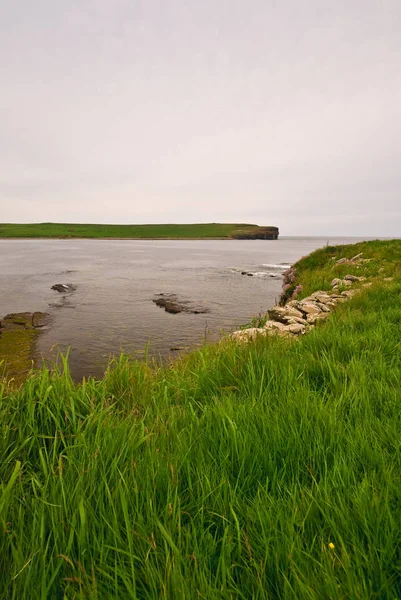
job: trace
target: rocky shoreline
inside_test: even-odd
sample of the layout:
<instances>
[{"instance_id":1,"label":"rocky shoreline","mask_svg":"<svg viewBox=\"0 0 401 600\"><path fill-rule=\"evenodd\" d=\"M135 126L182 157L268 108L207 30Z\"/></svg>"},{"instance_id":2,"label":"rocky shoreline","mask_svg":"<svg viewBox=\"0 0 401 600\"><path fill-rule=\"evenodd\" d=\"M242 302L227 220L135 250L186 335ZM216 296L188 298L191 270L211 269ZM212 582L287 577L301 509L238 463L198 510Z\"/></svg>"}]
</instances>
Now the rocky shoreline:
<instances>
[{"instance_id":1,"label":"rocky shoreline","mask_svg":"<svg viewBox=\"0 0 401 600\"><path fill-rule=\"evenodd\" d=\"M264 317L260 317L256 322L258 326L243 328L233 332L228 336L239 342L247 342L266 335L276 335L288 338L297 338L307 333L320 323L325 321L339 304L346 302L366 286L372 285L372 281L366 281L366 277L350 273L332 279L330 290L318 290L302 299L298 299L302 288L297 281L295 269L286 265L286 271L280 273L262 272L270 277L283 277L283 290L279 304L269 309ZM51 321L50 314L41 312L8 313L0 322L0 374L7 375L7 380L22 381L34 364L36 342L39 331L47 328ZM180 313L203 314L211 311L203 302L198 302L169 293L160 293L153 296L152 303L173 315ZM359 268L371 259L363 259L361 253L350 259L342 258L335 262L332 268L339 265ZM65 297L76 291L76 285L68 283L57 283L50 288ZM237 270L242 275L262 275L258 272ZM181 347L173 346L170 351L182 351ZM384 277L385 281L392 279ZM264 265L271 267L276 265Z\"/></svg>"},{"instance_id":2,"label":"rocky shoreline","mask_svg":"<svg viewBox=\"0 0 401 600\"><path fill-rule=\"evenodd\" d=\"M34 365L36 357L36 343L38 334L49 327L52 319L50 314L45 312L36 311L30 312L9 313L0 320L0 379L2 376L7 383L21 384L29 372ZM77 287L72 284L54 284L51 289L65 295L75 291Z\"/></svg>"},{"instance_id":3,"label":"rocky shoreline","mask_svg":"<svg viewBox=\"0 0 401 600\"><path fill-rule=\"evenodd\" d=\"M317 290L307 297L300 300L295 299L300 286L294 285L295 273L291 267L284 275L283 286L282 304L275 306L267 311L267 318L262 327L252 327L235 331L230 334L231 338L239 342L246 342L254 340L258 337L272 334L289 338L293 338L304 335L321 322L327 319L338 304L346 302L365 287L371 286L373 282L366 282L366 277L347 274L343 278L335 277L331 283L331 291ZM334 266L341 265L359 265L370 259L363 259L361 253L350 259L339 259ZM291 293L288 298L287 289L291 288Z\"/></svg>"}]
</instances>

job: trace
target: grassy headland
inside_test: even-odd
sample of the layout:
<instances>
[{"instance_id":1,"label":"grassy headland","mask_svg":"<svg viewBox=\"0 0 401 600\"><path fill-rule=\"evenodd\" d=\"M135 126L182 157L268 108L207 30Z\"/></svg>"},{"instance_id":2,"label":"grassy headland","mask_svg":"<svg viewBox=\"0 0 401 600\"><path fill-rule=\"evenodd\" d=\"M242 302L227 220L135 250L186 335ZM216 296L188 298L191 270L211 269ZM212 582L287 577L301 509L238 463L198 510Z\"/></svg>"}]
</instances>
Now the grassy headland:
<instances>
[{"instance_id":1,"label":"grassy headland","mask_svg":"<svg viewBox=\"0 0 401 600\"><path fill-rule=\"evenodd\" d=\"M369 275L372 285L335 310L328 320L294 343L274 336L261 338L246 346L228 339L184 356L168 366L140 363L124 356L110 366L102 381L90 379L74 385L67 371L52 374L45 370L32 375L17 392L0 386L0 556L0 597L10 599L88 598L177 599L291 599L295 600L400 598L401 594L401 390L401 241L376 242L319 250L295 265L295 284L302 283L301 295L325 286L343 268L335 260L361 252L371 261L359 264L358 275Z\"/></svg>"},{"instance_id":2,"label":"grassy headland","mask_svg":"<svg viewBox=\"0 0 401 600\"><path fill-rule=\"evenodd\" d=\"M139 239L229 239L263 236L278 236L278 229L274 227L262 227L250 224L232 224L212 223L190 224L159 224L137 225L68 224L56 223L26 224L4 224L0 225L0 238L116 238Z\"/></svg>"}]
</instances>

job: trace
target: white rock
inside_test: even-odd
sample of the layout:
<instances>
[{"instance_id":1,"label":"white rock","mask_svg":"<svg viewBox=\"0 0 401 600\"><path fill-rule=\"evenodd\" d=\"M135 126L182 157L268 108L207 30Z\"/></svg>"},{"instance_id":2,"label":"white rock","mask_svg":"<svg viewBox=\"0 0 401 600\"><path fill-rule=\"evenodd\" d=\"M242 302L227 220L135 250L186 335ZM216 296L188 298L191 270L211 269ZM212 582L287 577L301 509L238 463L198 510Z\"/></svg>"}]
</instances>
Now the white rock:
<instances>
[{"instance_id":1,"label":"white rock","mask_svg":"<svg viewBox=\"0 0 401 600\"><path fill-rule=\"evenodd\" d=\"M266 330L262 328L250 328L248 329L235 331L231 335L232 338L237 341L243 342L254 340L258 337L262 335L262 336L266 335Z\"/></svg>"},{"instance_id":2,"label":"white rock","mask_svg":"<svg viewBox=\"0 0 401 600\"><path fill-rule=\"evenodd\" d=\"M307 315L310 314L318 314L322 311L316 303L308 302L303 302L301 303L300 304L300 309L303 313Z\"/></svg>"},{"instance_id":3,"label":"white rock","mask_svg":"<svg viewBox=\"0 0 401 600\"><path fill-rule=\"evenodd\" d=\"M303 315L300 311L293 307L289 307L285 306L285 307L276 306L269 310L268 311L268 315L271 320L285 322L285 317L298 317L302 319Z\"/></svg>"},{"instance_id":4,"label":"white rock","mask_svg":"<svg viewBox=\"0 0 401 600\"><path fill-rule=\"evenodd\" d=\"M289 317L285 320L288 325L292 324L296 324L307 325L307 321L303 318L295 317Z\"/></svg>"},{"instance_id":5,"label":"white rock","mask_svg":"<svg viewBox=\"0 0 401 600\"><path fill-rule=\"evenodd\" d=\"M268 320L265 325L264 328L264 329L271 330L281 330L285 329L285 325L281 322L270 320Z\"/></svg>"},{"instance_id":6,"label":"white rock","mask_svg":"<svg viewBox=\"0 0 401 600\"><path fill-rule=\"evenodd\" d=\"M304 334L306 330L305 325L304 325L297 323L295 324L293 324L289 325L288 330L291 333L295 335L300 335Z\"/></svg>"},{"instance_id":7,"label":"white rock","mask_svg":"<svg viewBox=\"0 0 401 600\"><path fill-rule=\"evenodd\" d=\"M333 302L333 296L331 296L327 294L323 295L322 293L314 298L319 304L324 304Z\"/></svg>"},{"instance_id":8,"label":"white rock","mask_svg":"<svg viewBox=\"0 0 401 600\"><path fill-rule=\"evenodd\" d=\"M330 313L322 313L318 314L309 314L307 317L308 324L313 325L319 320L323 320L329 317L330 315Z\"/></svg>"},{"instance_id":9,"label":"white rock","mask_svg":"<svg viewBox=\"0 0 401 600\"><path fill-rule=\"evenodd\" d=\"M363 278L361 277L356 276L349 274L347 274L344 278L345 281L356 282L363 280Z\"/></svg>"}]
</instances>

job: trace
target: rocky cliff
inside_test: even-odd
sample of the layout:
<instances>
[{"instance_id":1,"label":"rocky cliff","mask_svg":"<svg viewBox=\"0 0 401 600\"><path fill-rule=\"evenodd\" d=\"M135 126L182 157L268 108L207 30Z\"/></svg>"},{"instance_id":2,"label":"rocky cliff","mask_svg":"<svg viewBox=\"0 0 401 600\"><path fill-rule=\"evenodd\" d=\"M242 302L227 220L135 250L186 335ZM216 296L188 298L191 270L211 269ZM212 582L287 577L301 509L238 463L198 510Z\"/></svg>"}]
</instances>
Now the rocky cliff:
<instances>
[{"instance_id":1,"label":"rocky cliff","mask_svg":"<svg viewBox=\"0 0 401 600\"><path fill-rule=\"evenodd\" d=\"M232 237L235 239L254 239L273 240L277 240L279 235L279 228L272 226L265 227L260 227L252 229L246 230L247 229L237 231Z\"/></svg>"}]
</instances>

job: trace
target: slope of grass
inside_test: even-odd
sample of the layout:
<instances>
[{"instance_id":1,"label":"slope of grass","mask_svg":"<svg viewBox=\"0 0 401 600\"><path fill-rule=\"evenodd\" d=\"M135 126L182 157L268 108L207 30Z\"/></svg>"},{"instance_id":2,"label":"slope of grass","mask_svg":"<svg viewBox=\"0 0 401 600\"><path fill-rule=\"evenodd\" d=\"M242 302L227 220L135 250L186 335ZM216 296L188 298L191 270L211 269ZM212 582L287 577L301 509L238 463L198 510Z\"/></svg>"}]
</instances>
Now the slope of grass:
<instances>
[{"instance_id":1,"label":"slope of grass","mask_svg":"<svg viewBox=\"0 0 401 600\"><path fill-rule=\"evenodd\" d=\"M244 233L251 233L270 228L261 228L257 225L245 224L224 224L218 223L184 224L121 225L77 224L44 223L40 224L0 224L0 238L19 238L42 237L69 238L121 238L164 239L231 238Z\"/></svg>"},{"instance_id":2,"label":"slope of grass","mask_svg":"<svg viewBox=\"0 0 401 600\"><path fill-rule=\"evenodd\" d=\"M383 280L388 277L401 278L401 240L392 240L382 241L376 240L341 246L328 246L318 250L303 258L294 265L295 279L293 286L302 285L298 298L306 297L318 289L331 290L331 283L334 278L342 278L349 274L367 278L371 281L376 278ZM361 253L361 260L354 263L336 264L339 259L346 258L350 259L355 257Z\"/></svg>"},{"instance_id":3,"label":"slope of grass","mask_svg":"<svg viewBox=\"0 0 401 600\"><path fill-rule=\"evenodd\" d=\"M0 557L0 597L10 599L87 598L246 599L397 598L401 596L401 283L397 268L400 242L377 244L374 257L394 264L395 280L372 285L348 303L340 306L327 322L297 342L265 337L249 345L237 345L229 340L203 348L165 367L136 362L125 356L111 366L103 379L74 384L67 371L51 374L46 370L32 375L18 392L0 388ZM305 283L316 268L326 268L318 253L302 270Z\"/></svg>"},{"instance_id":4,"label":"slope of grass","mask_svg":"<svg viewBox=\"0 0 401 600\"><path fill-rule=\"evenodd\" d=\"M401 240L390 240L384 241L374 240L376 241L363 242L341 246L326 246L299 260L287 273L284 282L288 282L281 299L282 303L293 297L293 293L297 287L296 299L304 298L317 290L331 290L333 279L338 278L342 279L347 275L355 275L371 282L376 281L385 281L389 278L401 279ZM360 258L354 262L336 264L339 259L353 259L360 254Z\"/></svg>"}]
</instances>

